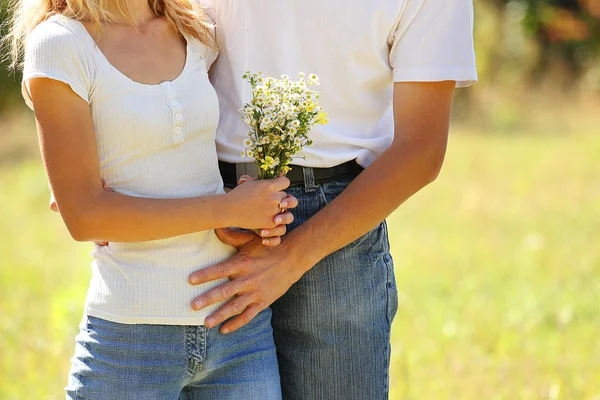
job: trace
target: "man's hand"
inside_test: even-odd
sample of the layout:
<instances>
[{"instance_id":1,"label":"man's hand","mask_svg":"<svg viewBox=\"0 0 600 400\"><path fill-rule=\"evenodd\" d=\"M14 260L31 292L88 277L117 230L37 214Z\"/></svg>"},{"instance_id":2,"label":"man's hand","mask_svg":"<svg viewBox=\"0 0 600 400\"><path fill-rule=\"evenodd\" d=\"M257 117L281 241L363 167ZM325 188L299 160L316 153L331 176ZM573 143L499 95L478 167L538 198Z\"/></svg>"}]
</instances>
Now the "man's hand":
<instances>
[{"instance_id":1,"label":"man's hand","mask_svg":"<svg viewBox=\"0 0 600 400\"><path fill-rule=\"evenodd\" d=\"M237 316L221 326L221 332L225 334L236 330L248 323L260 312L265 309L281 296L309 269L315 264L311 261L291 252L286 245L286 240L279 246L270 248L263 246L260 240L255 234L245 231L236 231L229 229L215 231L221 241L239 249L238 254L223 262L195 272L189 276L189 284L196 285L224 278L230 278L229 282L211 290L196 298L192 302L192 308L197 311L221 301L230 300L205 320L205 326L212 328L232 317Z\"/></svg>"}]
</instances>

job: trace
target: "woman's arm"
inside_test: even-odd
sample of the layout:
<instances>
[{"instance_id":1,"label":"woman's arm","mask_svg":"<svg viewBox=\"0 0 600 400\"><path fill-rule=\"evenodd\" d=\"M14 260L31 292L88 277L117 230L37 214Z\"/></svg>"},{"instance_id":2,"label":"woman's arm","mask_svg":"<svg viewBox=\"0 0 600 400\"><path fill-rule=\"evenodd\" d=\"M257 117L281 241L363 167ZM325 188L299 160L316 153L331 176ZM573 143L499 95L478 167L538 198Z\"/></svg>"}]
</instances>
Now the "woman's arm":
<instances>
[{"instance_id":1,"label":"woman's arm","mask_svg":"<svg viewBox=\"0 0 600 400\"><path fill-rule=\"evenodd\" d=\"M289 223L293 218L290 213L280 214L279 204L287 195L282 191L290 185L286 177L271 181L249 182L227 194L202 197L178 199L152 199L131 197L104 191L101 182L95 135L89 105L74 93L68 85L55 80L40 78L28 80L27 85L34 107L42 156L51 188L64 221L75 241L98 241L133 242L154 240L177 236L210 229L232 226L250 229L272 228L283 223Z\"/></svg>"}]
</instances>

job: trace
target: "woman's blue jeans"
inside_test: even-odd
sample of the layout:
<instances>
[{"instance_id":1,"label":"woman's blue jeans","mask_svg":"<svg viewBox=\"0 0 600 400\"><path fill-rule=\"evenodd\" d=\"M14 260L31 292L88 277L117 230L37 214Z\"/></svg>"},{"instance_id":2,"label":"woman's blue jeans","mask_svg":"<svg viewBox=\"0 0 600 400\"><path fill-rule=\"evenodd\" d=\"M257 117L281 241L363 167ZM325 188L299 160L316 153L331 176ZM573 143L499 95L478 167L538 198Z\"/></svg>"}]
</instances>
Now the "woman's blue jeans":
<instances>
[{"instance_id":1,"label":"woman's blue jeans","mask_svg":"<svg viewBox=\"0 0 600 400\"><path fill-rule=\"evenodd\" d=\"M211 329L200 326L129 325L116 323L93 317L84 317L77 340L67 389L67 399L107 400L216 400L281 399L281 391L271 325L271 310L267 309L261 313L249 324L237 331L223 336L216 327Z\"/></svg>"}]
</instances>

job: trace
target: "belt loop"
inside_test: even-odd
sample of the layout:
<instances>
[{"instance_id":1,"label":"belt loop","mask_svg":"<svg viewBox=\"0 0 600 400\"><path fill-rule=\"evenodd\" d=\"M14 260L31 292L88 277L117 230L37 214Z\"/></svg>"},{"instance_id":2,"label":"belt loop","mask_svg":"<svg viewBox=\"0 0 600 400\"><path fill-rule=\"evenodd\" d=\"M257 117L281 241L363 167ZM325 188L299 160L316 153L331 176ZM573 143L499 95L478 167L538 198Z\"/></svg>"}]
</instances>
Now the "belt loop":
<instances>
[{"instance_id":1,"label":"belt loop","mask_svg":"<svg viewBox=\"0 0 600 400\"><path fill-rule=\"evenodd\" d=\"M256 167L255 163L237 163L235 164L236 172L236 185L242 175L247 175L251 177L257 177L258 175L257 167Z\"/></svg>"},{"instance_id":2,"label":"belt loop","mask_svg":"<svg viewBox=\"0 0 600 400\"><path fill-rule=\"evenodd\" d=\"M237 185L241 176L244 175L245 175L245 165L242 163L236 163L235 166L236 172L235 183L233 184Z\"/></svg>"},{"instance_id":3,"label":"belt loop","mask_svg":"<svg viewBox=\"0 0 600 400\"><path fill-rule=\"evenodd\" d=\"M304 180L304 184L306 192L314 192L318 187L315 182L314 173L314 172L313 168L309 167L302 167L303 171Z\"/></svg>"}]
</instances>

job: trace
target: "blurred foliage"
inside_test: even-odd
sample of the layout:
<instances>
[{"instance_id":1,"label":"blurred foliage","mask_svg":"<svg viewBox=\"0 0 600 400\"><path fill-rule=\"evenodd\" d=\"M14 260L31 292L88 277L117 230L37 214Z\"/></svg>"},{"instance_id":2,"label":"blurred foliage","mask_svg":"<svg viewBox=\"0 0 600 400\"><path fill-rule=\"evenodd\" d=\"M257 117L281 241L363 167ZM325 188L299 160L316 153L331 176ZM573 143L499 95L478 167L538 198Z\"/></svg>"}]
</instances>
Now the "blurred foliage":
<instances>
[{"instance_id":1,"label":"blurred foliage","mask_svg":"<svg viewBox=\"0 0 600 400\"><path fill-rule=\"evenodd\" d=\"M491 59L495 66L494 72L506 65L507 58L514 58L523 66L522 61L526 67L510 71L533 83L538 83L548 78L553 71L558 71L561 76L559 84L571 88L589 72L598 73L594 64L600 54L600 0L476 0L476 4L482 6L483 12L492 17L492 23L496 28L494 39L490 45L494 47ZM519 43L525 41L529 51L523 51L523 43ZM600 84L597 80L595 90L599 89ZM496 78L496 73L492 73L490 79Z\"/></svg>"}]
</instances>

